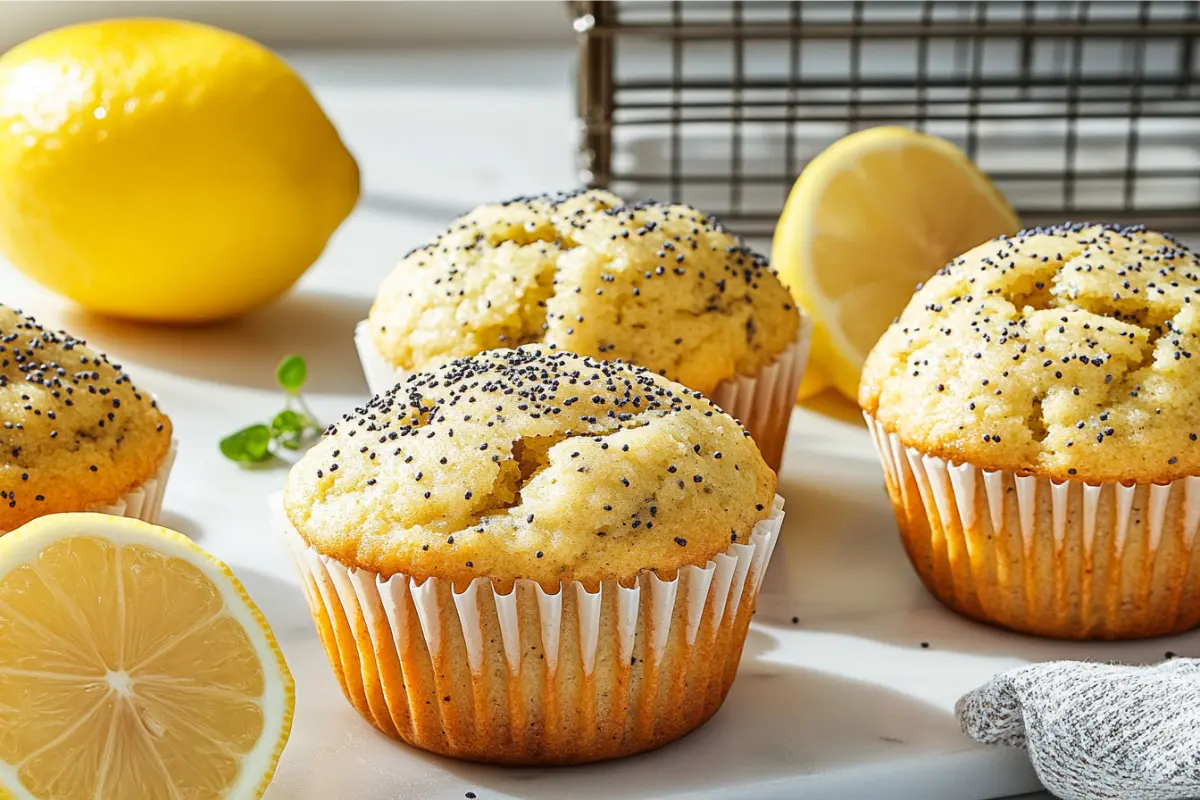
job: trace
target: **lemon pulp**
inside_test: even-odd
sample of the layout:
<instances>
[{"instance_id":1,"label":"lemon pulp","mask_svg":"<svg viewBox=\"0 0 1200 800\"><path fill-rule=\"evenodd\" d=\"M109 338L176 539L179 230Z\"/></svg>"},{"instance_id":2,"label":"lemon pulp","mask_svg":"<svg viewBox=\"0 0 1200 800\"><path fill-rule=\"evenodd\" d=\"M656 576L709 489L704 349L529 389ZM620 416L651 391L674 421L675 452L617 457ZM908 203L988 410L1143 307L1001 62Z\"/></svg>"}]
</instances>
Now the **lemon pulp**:
<instances>
[{"instance_id":1,"label":"lemon pulp","mask_svg":"<svg viewBox=\"0 0 1200 800\"><path fill-rule=\"evenodd\" d=\"M241 786L251 795L266 785L291 721L291 681L273 640L244 623L253 617L240 596L241 590L183 547L156 547L145 535L160 529L136 523L133 537L104 535L89 521L65 529L60 519L95 515L62 515L35 522L0 541L0 644L0 784L22 796L68 800L102 798L218 798ZM41 546L21 546L23 530L58 530ZM10 537L29 558L12 565Z\"/></svg>"}]
</instances>

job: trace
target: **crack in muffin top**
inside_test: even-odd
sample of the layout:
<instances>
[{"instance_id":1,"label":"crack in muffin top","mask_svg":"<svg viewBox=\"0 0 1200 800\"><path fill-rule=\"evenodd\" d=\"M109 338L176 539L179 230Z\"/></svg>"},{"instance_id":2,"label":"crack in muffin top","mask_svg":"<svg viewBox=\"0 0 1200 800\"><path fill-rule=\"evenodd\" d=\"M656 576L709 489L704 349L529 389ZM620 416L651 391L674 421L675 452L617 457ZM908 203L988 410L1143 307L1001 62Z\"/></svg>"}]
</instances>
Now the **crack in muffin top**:
<instances>
[{"instance_id":1,"label":"crack in muffin top","mask_svg":"<svg viewBox=\"0 0 1200 800\"><path fill-rule=\"evenodd\" d=\"M593 587L605 579L627 580L650 568L666 575L685 565L702 565L737 542L746 542L755 524L770 514L777 480L742 427L699 394L640 367L583 357L541 345L489 352L416 374L335 424L290 472L283 501L290 522L316 550L343 563L385 575L436 576L460 582L481 576L502 582L528 577L549 589L564 580L580 580Z\"/></svg>"},{"instance_id":2,"label":"crack in muffin top","mask_svg":"<svg viewBox=\"0 0 1200 800\"><path fill-rule=\"evenodd\" d=\"M153 478L169 450L172 432L169 419L159 411L153 398L137 388L120 366L68 334L44 329L34 318L0 304L0 531L9 531L45 514L86 510L89 506L115 503L123 493Z\"/></svg>"},{"instance_id":3,"label":"crack in muffin top","mask_svg":"<svg viewBox=\"0 0 1200 800\"><path fill-rule=\"evenodd\" d=\"M1200 320L1200 259L1168 235L1136 228L1083 224L1034 229L983 244L951 262L924 284L869 354L859 391L859 404L910 447L957 462L1065 480L1158 483L1200 473Z\"/></svg>"},{"instance_id":4,"label":"crack in muffin top","mask_svg":"<svg viewBox=\"0 0 1200 800\"><path fill-rule=\"evenodd\" d=\"M377 350L396 367L410 372L493 348L541 342L586 355L638 363L697 390L709 392L723 380L763 369L797 337L800 312L766 260L723 229L717 221L688 206L654 203L628 204L608 191L591 191L523 198L481 206L454 222L447 231L405 257L382 285L370 314L370 331Z\"/></svg>"}]
</instances>

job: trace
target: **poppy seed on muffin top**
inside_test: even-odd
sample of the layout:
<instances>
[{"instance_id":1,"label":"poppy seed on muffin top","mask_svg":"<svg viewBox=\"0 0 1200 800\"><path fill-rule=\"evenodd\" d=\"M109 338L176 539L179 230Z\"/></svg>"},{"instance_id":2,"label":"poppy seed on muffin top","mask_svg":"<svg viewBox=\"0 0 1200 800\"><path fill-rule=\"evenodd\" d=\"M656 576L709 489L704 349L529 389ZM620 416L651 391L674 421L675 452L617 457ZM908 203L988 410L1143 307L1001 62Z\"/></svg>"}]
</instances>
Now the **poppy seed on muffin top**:
<instances>
[{"instance_id":1,"label":"poppy seed on muffin top","mask_svg":"<svg viewBox=\"0 0 1200 800\"><path fill-rule=\"evenodd\" d=\"M47 330L19 311L0 304L0 531L10 531L37 517L53 513L83 511L93 506L113 504L126 492L155 477L171 446L172 426L151 396L137 388L120 366L66 333Z\"/></svg>"},{"instance_id":2,"label":"poppy seed on muffin top","mask_svg":"<svg viewBox=\"0 0 1200 800\"><path fill-rule=\"evenodd\" d=\"M1025 231L981 245L948 264L920 288L868 357L858 397L863 408L907 445L949 460L1063 480L1161 482L1200 473L1200 259L1169 236L1136 227L1066 225Z\"/></svg>"},{"instance_id":3,"label":"poppy seed on muffin top","mask_svg":"<svg viewBox=\"0 0 1200 800\"><path fill-rule=\"evenodd\" d=\"M493 348L545 342L576 353L640 364L699 391L710 392L722 381L755 373L772 362L796 339L801 319L789 293L763 257L753 252L712 218L689 206L654 203L629 204L609 192L592 190L570 194L537 196L481 206L453 223L449 229L405 257L383 283L369 318L371 338L379 354L399 370L414 371Z\"/></svg>"},{"instance_id":4,"label":"poppy seed on muffin top","mask_svg":"<svg viewBox=\"0 0 1200 800\"><path fill-rule=\"evenodd\" d=\"M285 492L285 509L294 527L320 553L383 575L439 576L457 581L482 576L503 582L523 578L539 581L548 589L567 579L593 585L605 579L625 580L648 568L667 575L684 565L702 565L748 535L770 512L777 480L742 427L699 394L640 367L583 357L541 345L464 358L413 376L330 427L325 436L291 471Z\"/></svg>"}]
</instances>

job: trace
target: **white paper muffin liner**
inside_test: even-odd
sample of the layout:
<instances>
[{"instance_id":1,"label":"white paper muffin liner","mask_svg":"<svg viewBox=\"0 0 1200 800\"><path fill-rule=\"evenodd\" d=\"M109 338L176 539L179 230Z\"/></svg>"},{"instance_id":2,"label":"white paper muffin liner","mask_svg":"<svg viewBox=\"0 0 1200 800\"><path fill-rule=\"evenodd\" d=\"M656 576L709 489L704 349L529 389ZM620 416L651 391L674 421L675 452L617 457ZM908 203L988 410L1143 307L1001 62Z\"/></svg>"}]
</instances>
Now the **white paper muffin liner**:
<instances>
[{"instance_id":1,"label":"white paper muffin liner","mask_svg":"<svg viewBox=\"0 0 1200 800\"><path fill-rule=\"evenodd\" d=\"M270 499L275 524L294 555L307 600L333 668L348 700L372 725L415 746L466 759L504 763L578 763L626 755L658 747L695 729L717 711L734 677L751 616L784 517L782 497L776 497L770 516L755 526L748 542L735 544L702 568L688 565L667 581L645 570L630 587L608 580L592 593L579 581L566 581L549 594L537 582L522 579L506 592L486 578L476 578L459 590L448 580L431 577L420 583L401 573L385 579L373 572L349 567L312 549L288 521L279 494Z\"/></svg>"},{"instance_id":2,"label":"white paper muffin liner","mask_svg":"<svg viewBox=\"0 0 1200 800\"><path fill-rule=\"evenodd\" d=\"M78 510L132 518L156 524L161 511L167 484L177 453L177 441L172 440L170 448L154 477L125 493L113 504L97 504ZM0 531L1 536L8 531Z\"/></svg>"},{"instance_id":3,"label":"white paper muffin liner","mask_svg":"<svg viewBox=\"0 0 1200 800\"><path fill-rule=\"evenodd\" d=\"M1051 479L954 463L907 446L869 414L864 414L884 468L886 485L908 555L927 588L948 607L974 618L1024 632L1060 638L1139 638L1180 632L1200 625L1200 550L1194 546L1200 515L1200 478L1189 477L1162 484L1089 483Z\"/></svg>"},{"instance_id":4,"label":"white paper muffin liner","mask_svg":"<svg viewBox=\"0 0 1200 800\"><path fill-rule=\"evenodd\" d=\"M777 472L780 468L792 411L807 362L811 342L812 322L806 315L802 315L795 340L768 365L753 376L740 376L721 382L710 395L710 399L724 411L740 421L751 434L769 466ZM379 353L370 335L369 322L364 319L355 328L355 344L368 386L372 394L379 394L391 389L407 377L408 372L396 368Z\"/></svg>"},{"instance_id":5,"label":"white paper muffin liner","mask_svg":"<svg viewBox=\"0 0 1200 800\"><path fill-rule=\"evenodd\" d=\"M362 320L355 327L355 345L369 391L374 395L382 394L402 382L408 376L409 372L397 368L389 362L380 354L373 341L370 334L369 320Z\"/></svg>"},{"instance_id":6,"label":"white paper muffin liner","mask_svg":"<svg viewBox=\"0 0 1200 800\"><path fill-rule=\"evenodd\" d=\"M809 317L801 315L796 339L768 365L753 376L739 376L720 383L710 395L714 403L731 416L739 420L750 433L768 465L776 472L780 470L792 413L808 359L811 341L812 323Z\"/></svg>"}]
</instances>

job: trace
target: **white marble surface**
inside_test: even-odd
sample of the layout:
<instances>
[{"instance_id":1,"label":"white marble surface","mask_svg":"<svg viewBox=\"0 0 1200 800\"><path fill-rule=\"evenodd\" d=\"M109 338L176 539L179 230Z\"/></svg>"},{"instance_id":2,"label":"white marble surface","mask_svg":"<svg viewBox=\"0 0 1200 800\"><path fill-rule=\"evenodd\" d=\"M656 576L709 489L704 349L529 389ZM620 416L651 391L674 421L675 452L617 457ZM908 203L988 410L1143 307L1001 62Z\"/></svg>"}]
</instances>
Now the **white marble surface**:
<instances>
[{"instance_id":1,"label":"white marble surface","mask_svg":"<svg viewBox=\"0 0 1200 800\"><path fill-rule=\"evenodd\" d=\"M284 469L241 469L223 459L215 446L223 433L274 413L281 399L271 386L274 364L287 353L300 352L309 360L312 404L327 420L366 396L351 340L354 323L364 316L377 283L398 257L468 206L485 199L573 185L573 124L569 50L414 52L401 56L296 56L364 168L366 199L296 291L275 305L237 323L194 329L153 328L107 321L74 310L0 263L0 301L23 307L119 356L175 420L182 448L163 519L232 565L274 626L296 678L298 697L294 732L267 797L280 800L377 800L461 797L469 790L484 798L629 797L873 798L971 800L1038 790L1023 752L977 747L961 736L951 712L955 698L1000 670L1038 659L1071 657L1140 662L1159 660L1166 650L1200 656L1198 635L1138 644L1055 644L983 628L942 610L922 589L902 555L866 431L851 414L836 418L798 409L781 482L788 513L767 596L750 635L739 679L724 708L705 729L656 753L609 764L554 770L489 768L427 756L376 734L343 700L325 660L286 555L269 530L265 496L281 487Z\"/></svg>"}]
</instances>

